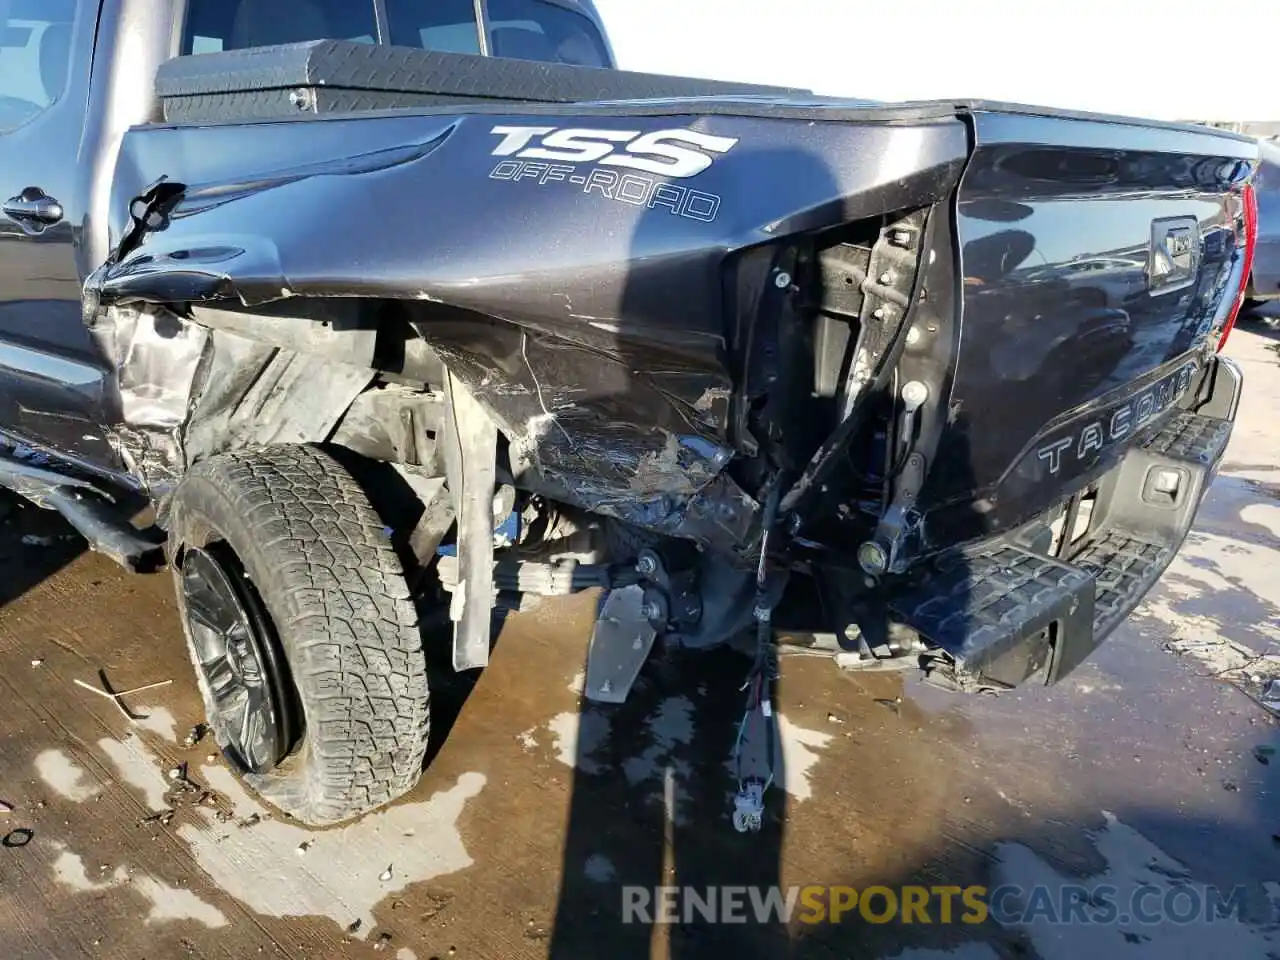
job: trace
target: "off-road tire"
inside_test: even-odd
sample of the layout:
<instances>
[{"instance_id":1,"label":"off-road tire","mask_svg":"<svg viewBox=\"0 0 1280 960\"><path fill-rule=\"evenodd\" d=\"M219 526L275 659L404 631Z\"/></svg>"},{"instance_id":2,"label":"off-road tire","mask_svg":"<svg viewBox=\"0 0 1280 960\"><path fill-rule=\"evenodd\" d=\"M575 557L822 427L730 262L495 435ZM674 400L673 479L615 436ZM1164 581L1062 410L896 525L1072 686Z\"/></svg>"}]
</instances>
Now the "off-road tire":
<instances>
[{"instance_id":1,"label":"off-road tire","mask_svg":"<svg viewBox=\"0 0 1280 960\"><path fill-rule=\"evenodd\" d=\"M294 694L302 732L286 757L264 775L237 770L248 785L273 805L307 825L327 825L359 816L406 793L420 778L429 732L429 695L423 644L401 564L373 507L348 470L320 448L303 445L277 445L219 455L196 464L176 488L170 505L169 544L180 608L184 604L181 577L182 550L222 542L234 552L272 621L289 667L285 689ZM212 712L210 693L200 680L207 711ZM189 652L196 656L183 610Z\"/></svg>"}]
</instances>

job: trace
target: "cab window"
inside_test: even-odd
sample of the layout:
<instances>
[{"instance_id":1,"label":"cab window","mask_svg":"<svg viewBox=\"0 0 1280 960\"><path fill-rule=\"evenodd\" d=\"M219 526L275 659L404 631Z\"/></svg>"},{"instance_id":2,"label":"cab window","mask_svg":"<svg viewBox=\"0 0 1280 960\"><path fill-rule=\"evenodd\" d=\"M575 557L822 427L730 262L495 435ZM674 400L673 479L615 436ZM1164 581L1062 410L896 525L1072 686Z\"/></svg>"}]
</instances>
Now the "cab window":
<instances>
[{"instance_id":1,"label":"cab window","mask_svg":"<svg viewBox=\"0 0 1280 960\"><path fill-rule=\"evenodd\" d=\"M376 17L372 0L190 0L181 53L196 54L321 39L343 39L376 43ZM568 8L546 0L487 0L490 54L501 57L603 67L611 66L603 38L592 20ZM385 0L390 44L449 52L478 54L481 50L475 0Z\"/></svg>"}]
</instances>

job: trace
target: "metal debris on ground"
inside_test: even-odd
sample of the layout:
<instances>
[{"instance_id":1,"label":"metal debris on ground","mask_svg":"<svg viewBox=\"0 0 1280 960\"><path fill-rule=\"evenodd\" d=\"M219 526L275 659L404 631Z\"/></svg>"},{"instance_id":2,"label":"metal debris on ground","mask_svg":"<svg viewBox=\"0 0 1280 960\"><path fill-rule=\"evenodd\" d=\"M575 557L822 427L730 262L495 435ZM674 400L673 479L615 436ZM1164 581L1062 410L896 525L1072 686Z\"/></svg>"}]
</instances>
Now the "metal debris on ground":
<instances>
[{"instance_id":1,"label":"metal debris on ground","mask_svg":"<svg viewBox=\"0 0 1280 960\"><path fill-rule=\"evenodd\" d=\"M136 823L140 826L158 823L163 826L168 826L172 821L177 811L167 808L139 819Z\"/></svg>"},{"instance_id":2,"label":"metal debris on ground","mask_svg":"<svg viewBox=\"0 0 1280 960\"><path fill-rule=\"evenodd\" d=\"M890 709L896 714L900 714L900 708L903 698L899 696L891 699L885 698L877 698L874 702Z\"/></svg>"},{"instance_id":3,"label":"metal debris on ground","mask_svg":"<svg viewBox=\"0 0 1280 960\"><path fill-rule=\"evenodd\" d=\"M215 808L215 819L225 823L233 818L229 805L218 793L191 778L186 763L168 769L167 775L172 784L163 797L165 808L138 820L138 825L153 825L168 826L182 809L196 806Z\"/></svg>"},{"instance_id":4,"label":"metal debris on ground","mask_svg":"<svg viewBox=\"0 0 1280 960\"><path fill-rule=\"evenodd\" d=\"M184 739L183 743L185 747L190 748L198 744L204 737L207 732L207 726L202 723L197 723L191 730Z\"/></svg>"},{"instance_id":5,"label":"metal debris on ground","mask_svg":"<svg viewBox=\"0 0 1280 960\"><path fill-rule=\"evenodd\" d=\"M1276 754L1276 748L1268 745L1259 745L1254 748L1253 755L1258 761L1264 765L1269 765L1271 757Z\"/></svg>"},{"instance_id":6,"label":"metal debris on ground","mask_svg":"<svg viewBox=\"0 0 1280 960\"><path fill-rule=\"evenodd\" d=\"M358 918L348 925L346 929L348 934L355 934L362 928L362 920Z\"/></svg>"},{"instance_id":7,"label":"metal debris on ground","mask_svg":"<svg viewBox=\"0 0 1280 960\"><path fill-rule=\"evenodd\" d=\"M379 881L386 882L392 880L392 865L388 865L388 866L379 877Z\"/></svg>"},{"instance_id":8,"label":"metal debris on ground","mask_svg":"<svg viewBox=\"0 0 1280 960\"><path fill-rule=\"evenodd\" d=\"M1214 634L1178 638L1164 644L1164 649L1176 655L1192 654L1211 671L1206 675L1216 680L1230 684L1273 715L1280 716L1280 654L1271 651L1260 653L1245 644Z\"/></svg>"},{"instance_id":9,"label":"metal debris on ground","mask_svg":"<svg viewBox=\"0 0 1280 960\"><path fill-rule=\"evenodd\" d=\"M313 841L308 840L300 843L296 848L295 853L300 856L304 855L310 848L313 844Z\"/></svg>"},{"instance_id":10,"label":"metal debris on ground","mask_svg":"<svg viewBox=\"0 0 1280 960\"><path fill-rule=\"evenodd\" d=\"M1260 701L1263 706L1274 711L1280 712L1280 680L1275 679L1271 679L1263 686L1260 697Z\"/></svg>"},{"instance_id":11,"label":"metal debris on ground","mask_svg":"<svg viewBox=\"0 0 1280 960\"><path fill-rule=\"evenodd\" d=\"M13 812L14 809L12 805L4 801L0 801L0 815L7 815Z\"/></svg>"},{"instance_id":12,"label":"metal debris on ground","mask_svg":"<svg viewBox=\"0 0 1280 960\"><path fill-rule=\"evenodd\" d=\"M122 702L122 698L172 684L172 679L163 680L122 691L112 691L106 679L105 672L100 670L98 675L103 688L96 687L77 678L72 681L80 687L107 699L112 701L123 716L132 724L146 717L140 717L130 712Z\"/></svg>"},{"instance_id":13,"label":"metal debris on ground","mask_svg":"<svg viewBox=\"0 0 1280 960\"><path fill-rule=\"evenodd\" d=\"M41 666L45 661L41 658L33 658L30 662L33 668Z\"/></svg>"}]
</instances>

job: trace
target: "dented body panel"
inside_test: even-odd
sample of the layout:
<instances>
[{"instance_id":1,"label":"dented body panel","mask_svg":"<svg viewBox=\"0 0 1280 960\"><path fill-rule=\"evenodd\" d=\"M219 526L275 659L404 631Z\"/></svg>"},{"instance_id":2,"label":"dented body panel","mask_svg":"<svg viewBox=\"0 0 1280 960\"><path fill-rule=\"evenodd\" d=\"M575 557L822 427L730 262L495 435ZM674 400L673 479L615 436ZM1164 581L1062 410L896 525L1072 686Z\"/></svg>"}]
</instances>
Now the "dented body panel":
<instances>
[{"instance_id":1,"label":"dented body panel","mask_svg":"<svg viewBox=\"0 0 1280 960\"><path fill-rule=\"evenodd\" d=\"M998 111L881 113L850 105L808 105L779 101L715 111L695 102L541 107L527 113L425 111L292 122L163 126L133 130L124 142L112 206L114 258L89 284L100 305L229 306L253 313L344 298L397 303L408 325L489 410L507 440L510 468L523 488L660 533L688 538L730 556L748 550L756 537L765 476L729 466L758 457L769 425L750 422L752 404L818 424L815 436L770 450L791 475L784 507L798 507L809 490L838 487L854 501L847 467L829 466L847 455L874 396L918 366L929 398L919 413L921 466L898 532L914 556L1014 526L1106 472L1127 448L1118 409L1154 383L1159 407L1134 409L1133 432L1184 396L1204 366L1200 353L1225 317L1240 245L1230 200L1250 172L1246 145L1205 132ZM901 290L854 270L857 297L885 296L880 318L850 317L865 348L835 365L845 382L831 410L798 394L775 404L788 387L779 356L810 335L811 314L778 324L770 281L791 270L797 294L826 312L831 275L805 265L844 228L917 209L927 246L910 252ZM1151 281L1158 230L1195 235L1181 283ZM328 358L365 364L374 319L317 326L339 352ZM877 511L842 509L839 541L866 538L892 506L891 482ZM121 216L157 182L147 223ZM907 350L911 316L940 332ZM830 495L797 523L834 513Z\"/></svg>"},{"instance_id":2,"label":"dented body panel","mask_svg":"<svg viewBox=\"0 0 1280 960\"><path fill-rule=\"evenodd\" d=\"M355 298L399 301L411 326L489 408L510 443L511 467L526 487L594 512L733 552L750 541L759 503L724 471L749 441L733 427L734 369L743 345L726 323L726 269L741 251L893 210L927 205L946 199L967 154L964 125L956 118L907 125L831 123L688 115L673 104L669 115L639 118L555 117L556 127L640 139L677 149L687 136L728 146L693 177L669 178L596 163L507 158L514 130L543 129L550 117L423 115L273 124L145 129L132 132L124 145L114 210L124 210L161 176L179 192L154 230L120 219L112 233L125 252L90 283L101 304L228 304L251 309L285 301ZM257 147L248 163L238 144L251 134ZM567 155L582 147L525 147Z\"/></svg>"},{"instance_id":3,"label":"dented body panel","mask_svg":"<svg viewBox=\"0 0 1280 960\"><path fill-rule=\"evenodd\" d=\"M459 669L484 664L489 595L512 581L498 550L532 548L527 528L593 530L617 548L520 554L554 594L580 581L543 563L652 557L641 609L693 647L722 642L785 594L792 575L815 582L809 603L842 645L883 654L905 626L947 654L956 673L1010 685L1037 668L1056 679L1081 660L1154 581L1185 534L1229 434L1241 380L1214 352L1244 289L1256 142L1202 129L981 102L878 105L786 91L328 41L172 60L158 69L158 101L129 114L135 121L94 181L94 216L80 242L86 257L81 314L107 380L97 416L111 452L95 465L151 497L164 524L169 493L194 463L227 451L272 444L321 443L395 472L417 506L387 531L426 571L448 554ZM1107 596L1105 570L1117 555L1150 560L1124 596ZM1068 537L1085 498L1106 522L1078 541ZM1018 617L983 620L1001 594L1030 596ZM581 582L614 582L606 568Z\"/></svg>"}]
</instances>

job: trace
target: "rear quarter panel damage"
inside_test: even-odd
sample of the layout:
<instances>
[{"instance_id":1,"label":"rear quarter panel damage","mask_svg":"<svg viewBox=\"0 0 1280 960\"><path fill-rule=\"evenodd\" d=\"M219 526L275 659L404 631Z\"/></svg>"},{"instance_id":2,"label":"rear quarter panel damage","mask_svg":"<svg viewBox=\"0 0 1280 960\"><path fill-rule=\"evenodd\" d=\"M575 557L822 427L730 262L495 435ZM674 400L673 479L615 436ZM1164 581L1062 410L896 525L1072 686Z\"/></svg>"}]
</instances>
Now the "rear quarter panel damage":
<instances>
[{"instance_id":1,"label":"rear quarter panel damage","mask_svg":"<svg viewBox=\"0 0 1280 960\"><path fill-rule=\"evenodd\" d=\"M508 438L512 468L524 485L593 511L731 551L747 543L760 506L725 468L752 445L731 426L741 331L729 329L724 302L725 264L740 252L763 245L783 247L802 234L947 198L968 152L964 125L955 119L890 125L693 115L606 117L423 114L246 125L140 129L125 138L114 201L113 258L89 284L101 307L142 304L189 318L192 304L250 311L287 299L357 298L397 303L413 329L475 393ZM646 171L627 146L648 137L648 144L715 143L698 167ZM184 440L203 453L238 440L217 417L202 415L200 394L212 386L195 376L187 387L196 397ZM132 201L163 177L175 190L169 201L126 218ZM512 148L511 128L595 131L586 139L530 134ZM157 374L180 396L188 369ZM358 379L333 385L333 407ZM620 145L615 152L581 144L603 141ZM323 416L304 429L323 432Z\"/></svg>"}]
</instances>

